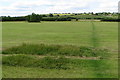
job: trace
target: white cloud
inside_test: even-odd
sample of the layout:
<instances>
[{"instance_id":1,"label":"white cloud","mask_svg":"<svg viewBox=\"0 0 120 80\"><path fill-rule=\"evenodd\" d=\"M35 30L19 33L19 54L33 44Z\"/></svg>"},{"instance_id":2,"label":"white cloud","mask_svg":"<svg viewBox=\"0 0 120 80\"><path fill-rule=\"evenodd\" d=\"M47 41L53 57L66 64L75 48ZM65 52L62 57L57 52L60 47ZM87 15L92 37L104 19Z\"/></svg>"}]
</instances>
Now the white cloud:
<instances>
[{"instance_id":1,"label":"white cloud","mask_svg":"<svg viewBox=\"0 0 120 80\"><path fill-rule=\"evenodd\" d=\"M1 6L0 4L0 13L1 11L0 15L8 15L15 16L24 15L31 14L33 12L40 14L47 13L55 13L60 12L58 13L69 12L71 13L76 12L117 12L118 6L117 8L118 4L118 1L120 0L1 0L2 4Z\"/></svg>"}]
</instances>

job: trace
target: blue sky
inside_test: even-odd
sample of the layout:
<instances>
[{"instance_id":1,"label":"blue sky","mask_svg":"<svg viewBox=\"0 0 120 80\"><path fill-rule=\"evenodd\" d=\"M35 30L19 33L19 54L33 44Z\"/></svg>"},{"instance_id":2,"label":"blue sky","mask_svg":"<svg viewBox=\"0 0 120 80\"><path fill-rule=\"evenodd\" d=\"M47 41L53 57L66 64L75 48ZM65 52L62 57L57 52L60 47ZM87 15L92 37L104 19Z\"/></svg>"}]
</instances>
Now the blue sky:
<instances>
[{"instance_id":1,"label":"blue sky","mask_svg":"<svg viewBox=\"0 0 120 80\"><path fill-rule=\"evenodd\" d=\"M56 13L75 13L92 12L118 12L118 1L120 0L0 0L1 1L0 4L0 16L9 16L7 15L14 16L22 16L30 14L33 12L39 14Z\"/></svg>"}]
</instances>

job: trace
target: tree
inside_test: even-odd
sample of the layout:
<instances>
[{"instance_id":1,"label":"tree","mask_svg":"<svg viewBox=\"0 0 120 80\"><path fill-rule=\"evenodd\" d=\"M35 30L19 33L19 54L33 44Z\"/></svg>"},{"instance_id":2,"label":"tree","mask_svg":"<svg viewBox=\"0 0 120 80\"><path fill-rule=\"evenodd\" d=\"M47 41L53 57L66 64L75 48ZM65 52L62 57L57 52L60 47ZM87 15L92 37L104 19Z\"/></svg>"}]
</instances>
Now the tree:
<instances>
[{"instance_id":1,"label":"tree","mask_svg":"<svg viewBox=\"0 0 120 80\"><path fill-rule=\"evenodd\" d=\"M58 13L57 17L61 16L59 15Z\"/></svg>"},{"instance_id":2,"label":"tree","mask_svg":"<svg viewBox=\"0 0 120 80\"><path fill-rule=\"evenodd\" d=\"M42 17L47 17L47 15L42 15Z\"/></svg>"},{"instance_id":3,"label":"tree","mask_svg":"<svg viewBox=\"0 0 120 80\"><path fill-rule=\"evenodd\" d=\"M27 17L27 21L30 22L40 22L42 20L42 16L38 15L39 14L32 13L32 15L28 15Z\"/></svg>"},{"instance_id":4,"label":"tree","mask_svg":"<svg viewBox=\"0 0 120 80\"><path fill-rule=\"evenodd\" d=\"M53 14L49 14L49 17L53 17Z\"/></svg>"}]
</instances>

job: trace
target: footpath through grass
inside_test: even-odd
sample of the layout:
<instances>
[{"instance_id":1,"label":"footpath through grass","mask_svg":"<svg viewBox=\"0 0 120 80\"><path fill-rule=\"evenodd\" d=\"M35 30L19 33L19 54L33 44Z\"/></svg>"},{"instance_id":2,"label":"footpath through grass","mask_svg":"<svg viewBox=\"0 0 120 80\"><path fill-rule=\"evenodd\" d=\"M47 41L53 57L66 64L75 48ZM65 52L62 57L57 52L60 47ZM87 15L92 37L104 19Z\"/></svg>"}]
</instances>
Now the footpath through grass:
<instances>
[{"instance_id":1,"label":"footpath through grass","mask_svg":"<svg viewBox=\"0 0 120 80\"><path fill-rule=\"evenodd\" d=\"M98 42L99 38L98 33L97 33L95 24L92 22L91 21L92 33L91 38L91 42L94 48L99 47L99 40Z\"/></svg>"}]
</instances>

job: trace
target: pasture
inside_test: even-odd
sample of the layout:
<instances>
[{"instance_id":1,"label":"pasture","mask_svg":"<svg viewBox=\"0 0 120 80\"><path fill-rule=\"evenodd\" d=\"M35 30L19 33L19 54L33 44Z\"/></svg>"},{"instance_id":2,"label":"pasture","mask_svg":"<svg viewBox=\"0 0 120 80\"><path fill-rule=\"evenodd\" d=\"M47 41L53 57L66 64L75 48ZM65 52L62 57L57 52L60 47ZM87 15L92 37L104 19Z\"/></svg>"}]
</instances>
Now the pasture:
<instances>
[{"instance_id":1,"label":"pasture","mask_svg":"<svg viewBox=\"0 0 120 80\"><path fill-rule=\"evenodd\" d=\"M20 61L18 60L17 64L15 62L16 66L13 66L11 62L9 62L9 58L12 62L11 58L11 54L3 54L3 58L4 62L3 67L3 77L8 78L14 78L12 77L19 78L23 78L27 77L32 78L117 78L118 76L118 66L117 62L118 52L118 26L117 22L94 22L90 21L86 22L71 22L67 21L65 22L45 22L37 23L17 22L3 22L2 25L3 25L2 29L3 33L3 50L13 47L18 46L24 43L29 44L33 44L38 45L42 44L49 45L57 45L66 46L73 45L71 46L81 47L81 46L97 48L102 49L107 49L109 53L109 57L108 57L104 59L91 59L93 58L87 59L86 57L83 59L76 58L79 56L74 56L69 57L69 61L67 65L71 69L54 69L53 66L55 65L51 65L53 69L46 68L38 67L40 65L36 64L35 66L30 65L35 63L33 61L37 61L38 64L39 58L34 55L29 54L25 56L32 56L31 61L27 66L22 64L22 63L23 62L27 61L27 59L19 59L23 61ZM13 61L18 59L16 57L18 57L21 55L13 55L14 59ZM66 68L66 65L62 65L62 66ZM18 63L19 62L21 62L21 64ZM36 59L33 58L36 57ZM10 63L9 65L7 64Z\"/></svg>"}]
</instances>

